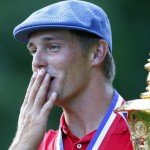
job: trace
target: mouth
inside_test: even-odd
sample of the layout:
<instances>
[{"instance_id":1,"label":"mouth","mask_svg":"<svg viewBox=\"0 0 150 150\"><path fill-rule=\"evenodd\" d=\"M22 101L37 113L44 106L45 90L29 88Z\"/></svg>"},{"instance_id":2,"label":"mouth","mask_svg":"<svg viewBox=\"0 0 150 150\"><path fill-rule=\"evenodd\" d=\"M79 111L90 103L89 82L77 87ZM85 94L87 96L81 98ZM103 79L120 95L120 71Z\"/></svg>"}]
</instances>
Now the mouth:
<instances>
[{"instance_id":1,"label":"mouth","mask_svg":"<svg viewBox=\"0 0 150 150\"><path fill-rule=\"evenodd\" d=\"M53 76L51 76L50 81L51 82L56 78Z\"/></svg>"}]
</instances>

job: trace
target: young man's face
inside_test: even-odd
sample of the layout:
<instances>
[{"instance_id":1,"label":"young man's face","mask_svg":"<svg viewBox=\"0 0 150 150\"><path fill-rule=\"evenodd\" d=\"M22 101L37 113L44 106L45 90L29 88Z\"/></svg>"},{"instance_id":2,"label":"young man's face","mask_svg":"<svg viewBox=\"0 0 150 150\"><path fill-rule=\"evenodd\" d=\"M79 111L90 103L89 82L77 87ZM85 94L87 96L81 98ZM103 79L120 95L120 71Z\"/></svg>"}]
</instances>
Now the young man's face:
<instances>
[{"instance_id":1,"label":"young man's face","mask_svg":"<svg viewBox=\"0 0 150 150\"><path fill-rule=\"evenodd\" d=\"M79 41L74 37L66 30L48 30L46 31L40 31L33 33L30 37L28 45L28 48L31 52L33 56L32 66L33 72L37 71L37 73L40 68L45 68L48 74L49 73L50 74L52 81L51 79L50 84L49 90L47 93L48 97L48 99L53 91L57 92L58 96L57 104L58 103L59 104L64 102L64 100L70 100L75 98L78 96L80 96L83 91L85 91L86 87L87 87L90 80L91 72L89 57L83 55Z\"/></svg>"}]
</instances>

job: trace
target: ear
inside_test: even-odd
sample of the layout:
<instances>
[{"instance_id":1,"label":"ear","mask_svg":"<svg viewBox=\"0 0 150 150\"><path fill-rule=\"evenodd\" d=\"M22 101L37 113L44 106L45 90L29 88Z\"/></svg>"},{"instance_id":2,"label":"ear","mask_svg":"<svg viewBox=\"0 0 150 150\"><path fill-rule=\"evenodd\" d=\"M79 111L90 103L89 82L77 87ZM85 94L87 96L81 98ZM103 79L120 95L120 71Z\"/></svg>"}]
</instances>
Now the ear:
<instances>
[{"instance_id":1,"label":"ear","mask_svg":"<svg viewBox=\"0 0 150 150\"><path fill-rule=\"evenodd\" d=\"M103 61L109 49L108 45L106 41L102 39L100 39L98 45L95 47L94 48L92 53L91 54L91 66L95 66L100 65Z\"/></svg>"}]
</instances>

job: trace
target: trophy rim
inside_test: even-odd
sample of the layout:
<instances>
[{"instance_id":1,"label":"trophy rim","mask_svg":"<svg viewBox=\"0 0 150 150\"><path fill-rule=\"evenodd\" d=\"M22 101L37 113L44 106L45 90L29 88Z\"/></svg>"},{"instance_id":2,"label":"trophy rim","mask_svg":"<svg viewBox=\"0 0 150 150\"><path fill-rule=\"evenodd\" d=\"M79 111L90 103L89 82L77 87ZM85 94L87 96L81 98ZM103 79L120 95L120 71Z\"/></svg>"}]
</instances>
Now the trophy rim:
<instances>
[{"instance_id":1,"label":"trophy rim","mask_svg":"<svg viewBox=\"0 0 150 150\"><path fill-rule=\"evenodd\" d=\"M115 112L125 111L134 110L145 110L150 111L150 99L137 99L135 100L131 100L127 101L120 107L115 110Z\"/></svg>"}]
</instances>

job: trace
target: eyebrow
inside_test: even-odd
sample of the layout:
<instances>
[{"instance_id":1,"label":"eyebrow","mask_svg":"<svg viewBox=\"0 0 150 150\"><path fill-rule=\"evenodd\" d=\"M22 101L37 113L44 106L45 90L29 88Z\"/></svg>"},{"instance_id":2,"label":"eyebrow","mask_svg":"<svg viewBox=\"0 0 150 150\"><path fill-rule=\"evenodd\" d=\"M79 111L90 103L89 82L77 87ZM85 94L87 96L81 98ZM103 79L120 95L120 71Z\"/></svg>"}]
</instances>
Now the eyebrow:
<instances>
[{"instance_id":1,"label":"eyebrow","mask_svg":"<svg viewBox=\"0 0 150 150\"><path fill-rule=\"evenodd\" d=\"M56 38L52 37L45 36L44 38L43 36L41 40L43 41L47 41L56 40Z\"/></svg>"}]
</instances>

